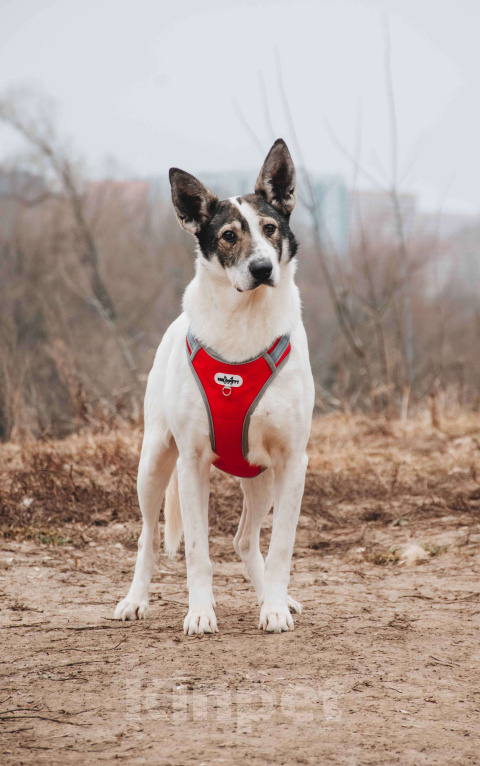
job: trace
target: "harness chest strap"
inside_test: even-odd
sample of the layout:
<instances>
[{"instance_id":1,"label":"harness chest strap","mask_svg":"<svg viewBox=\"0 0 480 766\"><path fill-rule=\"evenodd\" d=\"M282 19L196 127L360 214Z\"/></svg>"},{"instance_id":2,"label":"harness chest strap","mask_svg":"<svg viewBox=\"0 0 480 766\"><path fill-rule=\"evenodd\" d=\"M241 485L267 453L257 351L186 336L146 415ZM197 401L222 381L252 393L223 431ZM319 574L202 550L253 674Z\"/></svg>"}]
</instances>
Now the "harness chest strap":
<instances>
[{"instance_id":1,"label":"harness chest strap","mask_svg":"<svg viewBox=\"0 0 480 766\"><path fill-rule=\"evenodd\" d=\"M215 466L225 472L239 477L250 478L257 476L265 468L248 463L246 458L248 451L248 432L251 415L268 387L283 366L288 360L291 348L289 335L280 336L272 347L254 359L239 363L227 362L199 342L189 328L186 339L187 353L190 366L203 398L209 420L211 447L218 457L214 462Z\"/></svg>"}]
</instances>

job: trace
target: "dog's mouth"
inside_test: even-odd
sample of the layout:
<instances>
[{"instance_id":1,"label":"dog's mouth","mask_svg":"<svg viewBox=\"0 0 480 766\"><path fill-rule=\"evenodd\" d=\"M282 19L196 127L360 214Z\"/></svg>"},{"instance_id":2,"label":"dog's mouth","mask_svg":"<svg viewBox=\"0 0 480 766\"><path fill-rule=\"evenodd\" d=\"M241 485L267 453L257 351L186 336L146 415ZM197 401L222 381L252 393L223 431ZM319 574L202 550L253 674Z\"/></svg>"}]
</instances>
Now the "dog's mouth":
<instances>
[{"instance_id":1,"label":"dog's mouth","mask_svg":"<svg viewBox=\"0 0 480 766\"><path fill-rule=\"evenodd\" d=\"M256 280L250 287L243 289L236 286L235 287L236 290L241 293L246 292L251 292L257 289L262 286L274 288L277 286L272 280L264 281L258 281Z\"/></svg>"}]
</instances>

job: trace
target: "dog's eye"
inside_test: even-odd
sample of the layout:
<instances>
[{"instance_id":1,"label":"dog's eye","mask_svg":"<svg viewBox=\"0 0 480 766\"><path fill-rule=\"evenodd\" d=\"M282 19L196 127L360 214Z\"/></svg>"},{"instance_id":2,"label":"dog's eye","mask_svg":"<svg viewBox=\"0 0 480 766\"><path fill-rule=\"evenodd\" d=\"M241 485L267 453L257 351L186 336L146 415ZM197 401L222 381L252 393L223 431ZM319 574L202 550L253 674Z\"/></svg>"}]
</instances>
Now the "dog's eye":
<instances>
[{"instance_id":1,"label":"dog's eye","mask_svg":"<svg viewBox=\"0 0 480 766\"><path fill-rule=\"evenodd\" d=\"M222 237L225 241L229 243L233 243L236 241L237 237L234 231L230 230L228 230L223 233Z\"/></svg>"},{"instance_id":2,"label":"dog's eye","mask_svg":"<svg viewBox=\"0 0 480 766\"><path fill-rule=\"evenodd\" d=\"M264 233L269 237L273 235L276 230L276 226L273 224L269 223L264 226Z\"/></svg>"}]
</instances>

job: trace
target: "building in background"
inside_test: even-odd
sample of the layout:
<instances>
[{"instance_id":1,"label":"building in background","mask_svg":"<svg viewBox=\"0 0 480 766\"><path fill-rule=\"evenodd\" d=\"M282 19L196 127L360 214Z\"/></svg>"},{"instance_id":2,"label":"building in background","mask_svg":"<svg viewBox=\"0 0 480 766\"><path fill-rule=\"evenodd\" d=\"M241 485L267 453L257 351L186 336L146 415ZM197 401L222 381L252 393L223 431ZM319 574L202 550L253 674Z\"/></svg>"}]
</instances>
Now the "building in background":
<instances>
[{"instance_id":1,"label":"building in background","mask_svg":"<svg viewBox=\"0 0 480 766\"><path fill-rule=\"evenodd\" d=\"M351 204L350 194L344 180L341 176L323 176L313 179L313 185L318 207L320 222L320 230L323 246L326 252L336 256L342 260L348 255L349 241L350 208Z\"/></svg>"},{"instance_id":2,"label":"building in background","mask_svg":"<svg viewBox=\"0 0 480 766\"><path fill-rule=\"evenodd\" d=\"M46 192L46 184L44 178L40 175L21 170L3 170L0 166L0 198L12 198L29 203L33 202Z\"/></svg>"},{"instance_id":3,"label":"building in background","mask_svg":"<svg viewBox=\"0 0 480 766\"><path fill-rule=\"evenodd\" d=\"M14 239L13 232L15 228L18 212L21 208L22 204L31 205L44 198L47 188L45 181L40 175L21 170L3 169L0 165L0 259L10 257L10 253Z\"/></svg>"},{"instance_id":4,"label":"building in background","mask_svg":"<svg viewBox=\"0 0 480 766\"><path fill-rule=\"evenodd\" d=\"M227 199L234 196L241 196L253 192L258 173L251 171L228 171L230 172L202 173L200 179L203 183L221 199Z\"/></svg>"},{"instance_id":5,"label":"building in background","mask_svg":"<svg viewBox=\"0 0 480 766\"><path fill-rule=\"evenodd\" d=\"M352 214L352 232L354 237L362 232L374 232L378 239L388 241L395 241L399 234L398 221L398 216L392 196L388 191L380 190L359 190L351 194ZM398 198L398 205L404 237L408 240L412 235L415 229L418 203L416 194L410 193L399 193Z\"/></svg>"}]
</instances>

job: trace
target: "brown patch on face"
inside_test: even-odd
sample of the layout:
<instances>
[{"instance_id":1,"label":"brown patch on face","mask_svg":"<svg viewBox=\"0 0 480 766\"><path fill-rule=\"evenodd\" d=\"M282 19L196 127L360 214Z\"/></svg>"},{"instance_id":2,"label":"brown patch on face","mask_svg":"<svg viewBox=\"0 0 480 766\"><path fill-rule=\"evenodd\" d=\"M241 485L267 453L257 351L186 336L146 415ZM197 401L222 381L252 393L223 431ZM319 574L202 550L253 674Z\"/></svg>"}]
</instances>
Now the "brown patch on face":
<instances>
[{"instance_id":1,"label":"brown patch on face","mask_svg":"<svg viewBox=\"0 0 480 766\"><path fill-rule=\"evenodd\" d=\"M264 235L278 251L279 262L283 254L283 246L286 239L288 243L289 260L296 254L298 246L292 231L289 225L289 216L284 214L270 204L262 195L256 194L247 194L242 197L240 201L245 201L254 209L258 216ZM277 228L271 236L267 236L264 227L270 222L275 224Z\"/></svg>"},{"instance_id":2,"label":"brown patch on face","mask_svg":"<svg viewBox=\"0 0 480 766\"><path fill-rule=\"evenodd\" d=\"M242 226L242 221L238 218L226 223L219 229L217 237L217 256L224 267L229 267L235 265L242 257L246 257L251 248L252 236L244 218L245 226Z\"/></svg>"},{"instance_id":3,"label":"brown patch on face","mask_svg":"<svg viewBox=\"0 0 480 766\"><path fill-rule=\"evenodd\" d=\"M263 216L259 215L259 226L263 235L276 249L281 256L282 245L283 241L279 225L275 219L271 216Z\"/></svg>"},{"instance_id":4,"label":"brown patch on face","mask_svg":"<svg viewBox=\"0 0 480 766\"><path fill-rule=\"evenodd\" d=\"M234 267L240 260L248 258L252 251L252 235L247 221L238 208L228 200L220 203L222 208L217 215L213 218L209 228L212 232L212 238L211 245L221 264L225 268Z\"/></svg>"},{"instance_id":5,"label":"brown patch on face","mask_svg":"<svg viewBox=\"0 0 480 766\"><path fill-rule=\"evenodd\" d=\"M196 235L203 255L208 259L216 255L223 267L229 267L235 265L240 259L249 255L251 251L252 241L251 233L247 222L237 207L229 199L216 203L215 211L207 226ZM236 235L232 241L228 241L224 236L227 231L231 231Z\"/></svg>"}]
</instances>

